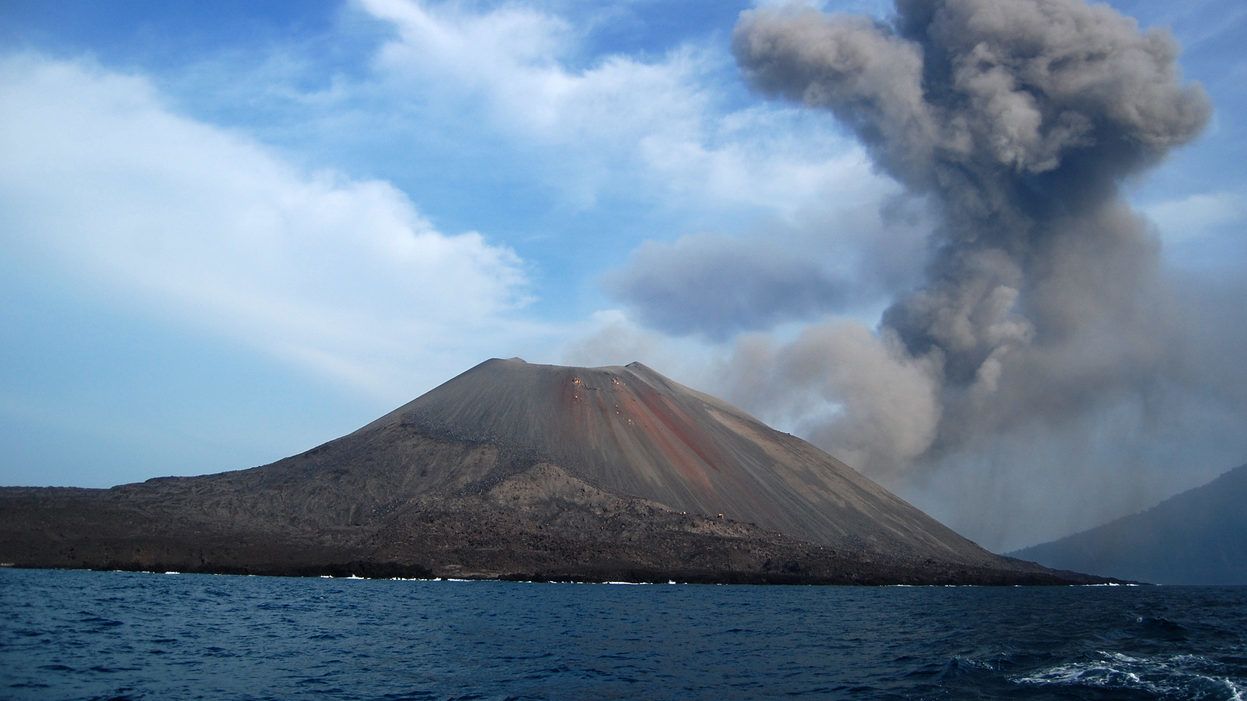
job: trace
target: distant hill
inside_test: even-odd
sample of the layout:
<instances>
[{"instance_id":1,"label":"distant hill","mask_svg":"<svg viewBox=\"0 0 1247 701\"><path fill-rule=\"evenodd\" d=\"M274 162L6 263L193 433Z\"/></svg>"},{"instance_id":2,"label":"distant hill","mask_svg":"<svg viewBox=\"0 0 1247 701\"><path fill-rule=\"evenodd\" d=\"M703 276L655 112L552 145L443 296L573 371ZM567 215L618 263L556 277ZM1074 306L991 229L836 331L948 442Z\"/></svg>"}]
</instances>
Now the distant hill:
<instances>
[{"instance_id":1,"label":"distant hill","mask_svg":"<svg viewBox=\"0 0 1247 701\"><path fill-rule=\"evenodd\" d=\"M1101 573L1113 577L1165 584L1247 584L1247 464L1225 473L1208 484L1177 495L1148 510L1062 539L1016 551L1013 556L1054 567Z\"/></svg>"},{"instance_id":2,"label":"distant hill","mask_svg":"<svg viewBox=\"0 0 1247 701\"><path fill-rule=\"evenodd\" d=\"M164 478L106 489L0 489L0 561L28 567L73 567L290 574L345 573L412 576L779 582L907 583L1013 583L1091 580L990 554L822 451L796 437L773 430L728 404L685 387L636 362L626 367L575 368L493 359L480 365L351 434L268 466L198 477Z\"/></svg>"}]
</instances>

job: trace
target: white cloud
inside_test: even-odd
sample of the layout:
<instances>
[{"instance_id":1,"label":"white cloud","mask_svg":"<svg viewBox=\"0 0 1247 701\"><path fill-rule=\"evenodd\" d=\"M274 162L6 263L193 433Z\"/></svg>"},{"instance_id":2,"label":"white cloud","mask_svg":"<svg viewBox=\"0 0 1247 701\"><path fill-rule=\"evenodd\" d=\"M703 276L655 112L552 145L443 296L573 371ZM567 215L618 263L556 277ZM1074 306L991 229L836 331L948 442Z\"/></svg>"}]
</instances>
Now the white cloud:
<instances>
[{"instance_id":1,"label":"white cloud","mask_svg":"<svg viewBox=\"0 0 1247 701\"><path fill-rule=\"evenodd\" d=\"M381 47L376 56L377 71L410 88L437 89L439 98L476 97L485 100L484 109L497 123L541 141L568 144L625 132L636 139L656 131L681 132L700 117L703 97L690 90L689 81L704 59L687 50L674 53L660 63L646 63L620 56L611 56L592 67L580 70L569 68L580 40L571 24L559 17L526 8L507 6L481 14L466 13L449 4L432 8L403 0L360 0L364 8L378 18L394 24L398 36ZM416 100L424 93L408 93Z\"/></svg>"},{"instance_id":2,"label":"white cloud","mask_svg":"<svg viewBox=\"0 0 1247 701\"><path fill-rule=\"evenodd\" d=\"M1201 193L1145 205L1142 210L1157 227L1165 241L1172 243L1183 243L1215 234L1218 229L1234 223L1247 223L1247 197L1235 192Z\"/></svg>"},{"instance_id":3,"label":"white cloud","mask_svg":"<svg viewBox=\"0 0 1247 701\"><path fill-rule=\"evenodd\" d=\"M385 182L350 180L330 171L308 172L287 163L282 156L240 135L172 113L147 81L82 64L24 56L0 60L0 233L10 254L52 264L75 285L99 289L169 318L233 338L380 396L406 394L393 386L398 378L430 382L462 369L463 356L540 335L542 330L515 318L530 298L524 265L514 252L473 232L449 236L436 230L401 192Z\"/></svg>"},{"instance_id":4,"label":"white cloud","mask_svg":"<svg viewBox=\"0 0 1247 701\"><path fill-rule=\"evenodd\" d=\"M625 365L632 362L641 362L676 380L702 390L714 392L720 389L710 368L721 352L719 348L695 338L675 338L644 328L621 309L605 309L592 313L564 346L557 362L575 366L594 366Z\"/></svg>"},{"instance_id":5,"label":"white cloud","mask_svg":"<svg viewBox=\"0 0 1247 701\"><path fill-rule=\"evenodd\" d=\"M881 181L852 142L841 134L828 117L777 104L736 109L730 106L732 84L740 79L722 38L709 47L687 42L652 60L621 55L591 56L583 29L562 17L509 4L483 12L466 12L461 5L419 3L406 0L358 0L361 8L393 26L397 34L377 51L373 67L399 100L449 109L459 122L454 128L501 133L518 153L528 147L532 176L548 180L572 206L593 208L603 192L647 197L660 206L703 211L715 216L747 207L787 217L824 201L826 192L845 182L875 187Z\"/></svg>"}]
</instances>

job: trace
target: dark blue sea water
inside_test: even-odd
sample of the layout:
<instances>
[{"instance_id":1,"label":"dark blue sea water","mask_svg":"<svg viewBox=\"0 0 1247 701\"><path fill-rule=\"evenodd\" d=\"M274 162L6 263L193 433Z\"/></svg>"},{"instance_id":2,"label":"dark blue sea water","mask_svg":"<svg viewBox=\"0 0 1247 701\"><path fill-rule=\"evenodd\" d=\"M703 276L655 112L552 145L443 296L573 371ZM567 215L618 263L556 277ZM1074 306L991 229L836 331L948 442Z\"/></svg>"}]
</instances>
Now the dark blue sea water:
<instances>
[{"instance_id":1,"label":"dark blue sea water","mask_svg":"<svg viewBox=\"0 0 1247 701\"><path fill-rule=\"evenodd\" d=\"M490 582L344 580L0 569L0 698L31 699L141 698L148 699L633 699L871 698L988 699L1241 699L1247 686L1247 588L1143 587L981 588L886 588L533 584Z\"/></svg>"}]
</instances>

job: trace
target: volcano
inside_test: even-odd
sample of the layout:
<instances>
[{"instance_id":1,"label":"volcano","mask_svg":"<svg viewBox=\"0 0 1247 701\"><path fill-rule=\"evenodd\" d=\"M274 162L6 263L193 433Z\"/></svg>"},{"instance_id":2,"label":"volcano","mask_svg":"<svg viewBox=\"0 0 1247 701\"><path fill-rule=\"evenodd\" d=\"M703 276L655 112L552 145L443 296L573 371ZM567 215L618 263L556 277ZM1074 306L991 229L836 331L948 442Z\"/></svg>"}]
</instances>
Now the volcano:
<instances>
[{"instance_id":1,"label":"volcano","mask_svg":"<svg viewBox=\"0 0 1247 701\"><path fill-rule=\"evenodd\" d=\"M683 386L636 362L625 367L576 368L491 359L341 439L262 467L203 476L159 478L109 489L0 488L0 561L26 567L66 567L278 574L340 574L570 580L893 583L1058 583L1094 579L988 553L814 446L770 427L721 401Z\"/></svg>"}]
</instances>

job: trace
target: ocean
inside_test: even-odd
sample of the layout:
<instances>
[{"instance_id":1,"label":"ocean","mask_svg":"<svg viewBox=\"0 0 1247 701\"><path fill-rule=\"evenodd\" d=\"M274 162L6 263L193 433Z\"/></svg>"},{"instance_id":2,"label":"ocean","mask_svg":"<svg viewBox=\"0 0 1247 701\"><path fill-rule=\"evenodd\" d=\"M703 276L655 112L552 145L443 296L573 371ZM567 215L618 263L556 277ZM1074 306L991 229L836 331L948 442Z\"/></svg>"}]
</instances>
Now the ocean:
<instances>
[{"instance_id":1,"label":"ocean","mask_svg":"<svg viewBox=\"0 0 1247 701\"><path fill-rule=\"evenodd\" d=\"M0 699L740 699L773 698L860 699L1242 699L1247 685L1247 587L860 587L577 584L326 579L4 569L0 571Z\"/></svg>"}]
</instances>

